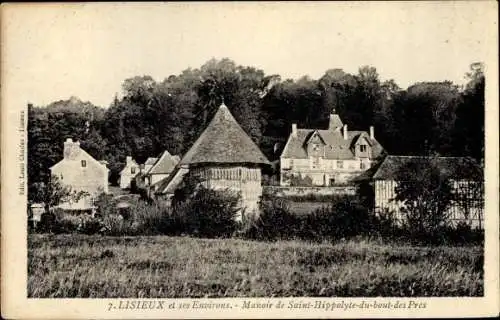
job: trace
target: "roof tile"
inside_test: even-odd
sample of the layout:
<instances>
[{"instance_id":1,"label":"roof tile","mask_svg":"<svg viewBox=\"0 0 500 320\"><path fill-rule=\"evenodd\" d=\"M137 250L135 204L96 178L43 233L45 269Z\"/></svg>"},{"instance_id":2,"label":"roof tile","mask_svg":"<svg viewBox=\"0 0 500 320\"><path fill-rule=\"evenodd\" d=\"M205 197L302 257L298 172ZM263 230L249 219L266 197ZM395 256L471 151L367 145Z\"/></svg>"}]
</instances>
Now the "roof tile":
<instances>
[{"instance_id":1,"label":"roof tile","mask_svg":"<svg viewBox=\"0 0 500 320\"><path fill-rule=\"evenodd\" d=\"M240 163L269 164L268 160L255 143L251 139L236 121L226 106L222 104L212 120L187 153L185 154L180 163L185 164L210 163Z\"/></svg>"}]
</instances>

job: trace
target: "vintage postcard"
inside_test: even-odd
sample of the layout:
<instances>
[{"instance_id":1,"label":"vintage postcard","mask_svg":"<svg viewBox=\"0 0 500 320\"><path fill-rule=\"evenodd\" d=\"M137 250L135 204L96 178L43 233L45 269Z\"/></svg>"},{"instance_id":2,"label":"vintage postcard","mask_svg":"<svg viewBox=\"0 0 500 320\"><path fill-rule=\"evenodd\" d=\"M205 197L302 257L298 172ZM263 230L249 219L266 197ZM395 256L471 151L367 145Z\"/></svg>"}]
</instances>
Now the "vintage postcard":
<instances>
[{"instance_id":1,"label":"vintage postcard","mask_svg":"<svg viewBox=\"0 0 500 320\"><path fill-rule=\"evenodd\" d=\"M80 3L6 4L1 5L1 313L6 319L311 318L491 317L499 315L498 86L498 3L493 1L347 2Z\"/></svg>"}]
</instances>

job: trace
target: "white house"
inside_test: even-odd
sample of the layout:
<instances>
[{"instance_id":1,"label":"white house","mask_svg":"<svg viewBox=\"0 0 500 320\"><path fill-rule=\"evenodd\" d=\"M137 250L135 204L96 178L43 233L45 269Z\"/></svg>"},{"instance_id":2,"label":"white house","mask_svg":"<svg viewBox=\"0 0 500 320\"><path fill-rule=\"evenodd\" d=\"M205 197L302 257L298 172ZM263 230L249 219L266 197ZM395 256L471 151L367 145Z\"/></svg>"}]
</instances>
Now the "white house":
<instances>
[{"instance_id":1,"label":"white house","mask_svg":"<svg viewBox=\"0 0 500 320\"><path fill-rule=\"evenodd\" d=\"M153 188L158 182L167 177L172 173L175 167L178 163L181 157L177 156L172 156L166 149L154 164L149 170L145 172L145 179L147 187Z\"/></svg>"},{"instance_id":2,"label":"white house","mask_svg":"<svg viewBox=\"0 0 500 320\"><path fill-rule=\"evenodd\" d=\"M120 188L123 189L127 189L131 187L131 182L134 178L140 171L140 168L136 161L130 156L126 156L126 162L125 166L120 173Z\"/></svg>"},{"instance_id":3,"label":"white house","mask_svg":"<svg viewBox=\"0 0 500 320\"><path fill-rule=\"evenodd\" d=\"M57 176L62 184L66 185L77 191L85 191L89 195L82 198L77 202L69 202L60 204L59 207L68 210L88 210L93 208L93 203L96 196L103 192L108 194L108 174L109 170L104 161L101 162L95 159L84 150L80 148L80 144L78 141L74 142L69 137L64 143L63 159L50 168L52 176Z\"/></svg>"}]
</instances>

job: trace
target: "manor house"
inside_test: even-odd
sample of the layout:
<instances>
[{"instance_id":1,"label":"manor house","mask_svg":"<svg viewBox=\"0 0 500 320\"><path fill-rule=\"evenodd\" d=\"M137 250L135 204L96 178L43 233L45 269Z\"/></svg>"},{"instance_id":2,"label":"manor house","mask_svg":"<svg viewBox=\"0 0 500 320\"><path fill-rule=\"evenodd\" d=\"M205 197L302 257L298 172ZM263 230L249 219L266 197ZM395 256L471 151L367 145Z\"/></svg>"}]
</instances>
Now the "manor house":
<instances>
[{"instance_id":1,"label":"manor house","mask_svg":"<svg viewBox=\"0 0 500 320\"><path fill-rule=\"evenodd\" d=\"M384 155L384 149L376 139L373 125L368 132L364 131L349 131L347 124L343 124L338 114L331 114L328 129L298 129L296 124L292 124L292 130L280 158L280 184L284 186L291 185L310 184L318 186L328 186L347 183L352 179L372 167Z\"/></svg>"}]
</instances>

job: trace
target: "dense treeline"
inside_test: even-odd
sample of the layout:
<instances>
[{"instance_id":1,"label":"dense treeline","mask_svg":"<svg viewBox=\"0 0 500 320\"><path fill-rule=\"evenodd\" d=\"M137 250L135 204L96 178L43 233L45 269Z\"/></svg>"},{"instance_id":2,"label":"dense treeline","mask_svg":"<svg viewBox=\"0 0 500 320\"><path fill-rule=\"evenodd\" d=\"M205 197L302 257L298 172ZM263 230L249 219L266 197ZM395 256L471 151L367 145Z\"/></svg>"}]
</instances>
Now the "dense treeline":
<instances>
[{"instance_id":1,"label":"dense treeline","mask_svg":"<svg viewBox=\"0 0 500 320\"><path fill-rule=\"evenodd\" d=\"M292 123L297 123L299 127L326 127L329 115L334 108L351 130L366 130L374 124L377 138L390 154L423 155L433 154L471 156L482 161L484 149L484 77L481 63L471 64L467 84L463 89L449 81L417 83L403 91L393 80L382 81L374 67L362 66L356 74L349 74L340 69L330 69L319 79L301 78L297 80L283 79L278 75L268 75L262 70L246 66L240 66L228 59L217 60L212 59L198 69L189 69L158 82L148 76L138 76L125 80L122 85L123 93L121 98L116 97L106 110L75 98L56 102L44 107L30 107L28 129L28 171L30 184L46 181L50 167L61 158L64 139L68 137L81 141L82 147L97 159L107 159L111 173L111 182L115 181L127 155L132 155L140 164L149 156L156 156L166 149L173 154L184 154L210 120L219 104L224 101L240 124L271 160L277 159L288 136Z\"/></svg>"}]
</instances>

